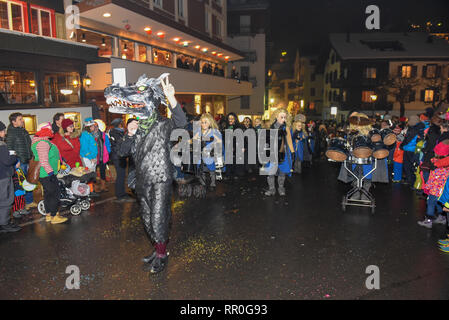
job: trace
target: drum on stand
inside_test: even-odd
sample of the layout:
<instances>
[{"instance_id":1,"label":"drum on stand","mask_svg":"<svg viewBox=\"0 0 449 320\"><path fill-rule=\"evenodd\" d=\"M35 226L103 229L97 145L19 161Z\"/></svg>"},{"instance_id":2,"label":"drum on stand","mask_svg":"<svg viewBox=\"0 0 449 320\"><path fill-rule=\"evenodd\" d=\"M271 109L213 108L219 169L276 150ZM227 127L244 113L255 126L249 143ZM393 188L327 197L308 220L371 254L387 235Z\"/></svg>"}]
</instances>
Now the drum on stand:
<instances>
[{"instance_id":1,"label":"drum on stand","mask_svg":"<svg viewBox=\"0 0 449 320\"><path fill-rule=\"evenodd\" d=\"M377 129L373 129L369 132L368 136L371 142L373 142L373 143L381 141L382 139L380 132L381 131Z\"/></svg>"},{"instance_id":2,"label":"drum on stand","mask_svg":"<svg viewBox=\"0 0 449 320\"><path fill-rule=\"evenodd\" d=\"M396 136L392 130L388 128L384 128L386 129L382 129L380 132L382 139L383 143L387 146L393 145L397 141Z\"/></svg>"},{"instance_id":3,"label":"drum on stand","mask_svg":"<svg viewBox=\"0 0 449 320\"><path fill-rule=\"evenodd\" d=\"M352 143L353 151L352 149L352 154L357 158L367 158L371 157L373 151L372 149L372 145L367 136L359 135L353 138Z\"/></svg>"},{"instance_id":4,"label":"drum on stand","mask_svg":"<svg viewBox=\"0 0 449 320\"><path fill-rule=\"evenodd\" d=\"M384 141L379 141L374 143L373 144L373 157L379 160L388 157L389 153L389 151L383 142Z\"/></svg>"},{"instance_id":5,"label":"drum on stand","mask_svg":"<svg viewBox=\"0 0 449 320\"><path fill-rule=\"evenodd\" d=\"M334 161L341 162L345 161L348 157L349 156L349 152L346 146L346 142L344 139L338 138L334 138L329 142L329 146L325 154L330 159Z\"/></svg>"}]
</instances>

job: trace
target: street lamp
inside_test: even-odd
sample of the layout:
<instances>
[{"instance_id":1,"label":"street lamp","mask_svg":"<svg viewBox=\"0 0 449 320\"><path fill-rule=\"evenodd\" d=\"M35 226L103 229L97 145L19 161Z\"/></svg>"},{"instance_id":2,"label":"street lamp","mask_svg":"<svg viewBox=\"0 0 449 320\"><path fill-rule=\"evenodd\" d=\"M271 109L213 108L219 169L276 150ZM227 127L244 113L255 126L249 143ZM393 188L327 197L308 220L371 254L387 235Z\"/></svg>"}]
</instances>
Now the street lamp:
<instances>
[{"instance_id":1,"label":"street lamp","mask_svg":"<svg viewBox=\"0 0 449 320\"><path fill-rule=\"evenodd\" d=\"M373 113L373 117L374 117L375 109L375 103L378 97L376 94L372 94L370 97L372 104Z\"/></svg>"}]
</instances>

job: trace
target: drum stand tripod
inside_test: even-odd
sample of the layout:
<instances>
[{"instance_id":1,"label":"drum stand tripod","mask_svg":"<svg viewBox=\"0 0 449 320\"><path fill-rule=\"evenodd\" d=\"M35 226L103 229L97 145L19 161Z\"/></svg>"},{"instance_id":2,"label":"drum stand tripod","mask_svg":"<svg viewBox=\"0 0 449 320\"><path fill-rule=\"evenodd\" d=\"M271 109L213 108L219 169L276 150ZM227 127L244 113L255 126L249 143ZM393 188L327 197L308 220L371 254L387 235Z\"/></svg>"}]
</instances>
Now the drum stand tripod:
<instances>
[{"instance_id":1,"label":"drum stand tripod","mask_svg":"<svg viewBox=\"0 0 449 320\"><path fill-rule=\"evenodd\" d=\"M352 168L352 164L368 164L372 163L372 157L367 161L360 161L363 160L368 160L366 159L361 159L350 157L344 161L344 166L347 171L356 179L357 184L343 197L342 204L342 209L345 213L346 209L346 206L353 206L370 207L373 215L375 211L375 201L373 195L368 191L363 188L363 181L372 173L377 169L377 159L374 159L374 165L373 169L369 171L366 175L359 177L353 173ZM368 200L361 200L351 199L352 196L358 192L361 194L365 195ZM351 164L351 169L346 165Z\"/></svg>"}]
</instances>

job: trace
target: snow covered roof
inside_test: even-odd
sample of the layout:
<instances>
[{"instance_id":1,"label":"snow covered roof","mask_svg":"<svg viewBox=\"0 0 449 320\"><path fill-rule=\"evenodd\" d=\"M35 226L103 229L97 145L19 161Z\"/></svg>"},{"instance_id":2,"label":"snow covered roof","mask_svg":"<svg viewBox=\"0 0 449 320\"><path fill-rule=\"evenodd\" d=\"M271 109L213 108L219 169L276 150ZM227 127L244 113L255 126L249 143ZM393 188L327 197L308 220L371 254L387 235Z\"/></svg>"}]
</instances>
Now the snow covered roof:
<instances>
[{"instance_id":1,"label":"snow covered roof","mask_svg":"<svg viewBox=\"0 0 449 320\"><path fill-rule=\"evenodd\" d=\"M449 60L449 43L443 39L433 37L429 38L429 35L425 33L391 33L370 32L366 33L353 33L349 34L343 33L338 33L330 34L330 41L332 46L343 60L360 59L395 59L402 60L425 59L438 59Z\"/></svg>"}]
</instances>

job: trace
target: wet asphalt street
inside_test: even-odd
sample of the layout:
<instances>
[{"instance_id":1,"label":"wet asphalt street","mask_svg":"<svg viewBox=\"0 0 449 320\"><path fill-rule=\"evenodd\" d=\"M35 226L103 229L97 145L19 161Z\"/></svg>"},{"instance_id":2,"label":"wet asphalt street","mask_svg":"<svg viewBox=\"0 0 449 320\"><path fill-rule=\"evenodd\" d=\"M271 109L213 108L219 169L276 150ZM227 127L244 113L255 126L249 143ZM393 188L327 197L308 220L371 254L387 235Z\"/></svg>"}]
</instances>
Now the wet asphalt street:
<instances>
[{"instance_id":1,"label":"wet asphalt street","mask_svg":"<svg viewBox=\"0 0 449 320\"><path fill-rule=\"evenodd\" d=\"M449 256L437 250L436 242L445 232L445 226L439 225L430 230L418 226L415 222L423 217L425 202L403 185L378 185L374 191L378 208L373 216L368 208L351 207L343 214L340 200L349 188L336 180L338 169L336 164L323 162L305 170L301 176L296 175L287 182L287 196L264 197L263 192L266 185L264 177L254 176L235 182L220 182L215 193L209 193L206 199L181 201L174 198L171 238L168 248L170 255L168 267L162 274L152 275L142 269L141 258L152 251L139 217L137 204L133 203L117 204L110 200L111 194L104 196L102 203L94 205L90 210L62 225L47 224L43 221L28 224L18 233L0 235L0 299L445 299L449 299ZM69 265L78 265L81 275L81 286L79 290L65 289L66 269ZM380 290L368 290L364 284L368 276L365 272L368 265L377 265L380 271Z\"/></svg>"}]
</instances>

